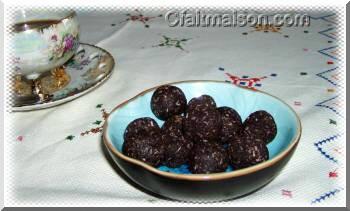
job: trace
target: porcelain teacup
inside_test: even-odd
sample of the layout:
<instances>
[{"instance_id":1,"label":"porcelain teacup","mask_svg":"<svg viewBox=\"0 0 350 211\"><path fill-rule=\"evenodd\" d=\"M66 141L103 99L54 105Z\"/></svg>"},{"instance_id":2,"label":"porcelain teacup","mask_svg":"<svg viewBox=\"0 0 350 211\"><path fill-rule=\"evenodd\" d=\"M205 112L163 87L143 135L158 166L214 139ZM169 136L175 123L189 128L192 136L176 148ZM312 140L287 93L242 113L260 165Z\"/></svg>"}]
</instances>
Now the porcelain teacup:
<instances>
[{"instance_id":1,"label":"porcelain teacup","mask_svg":"<svg viewBox=\"0 0 350 211\"><path fill-rule=\"evenodd\" d=\"M69 60L75 53L79 45L79 26L75 11L51 11L41 12L36 11L18 10L15 15L12 33L13 37L12 42L14 56L13 60L14 64L15 74L24 76L28 79L36 79L43 73L61 66Z\"/></svg>"}]
</instances>

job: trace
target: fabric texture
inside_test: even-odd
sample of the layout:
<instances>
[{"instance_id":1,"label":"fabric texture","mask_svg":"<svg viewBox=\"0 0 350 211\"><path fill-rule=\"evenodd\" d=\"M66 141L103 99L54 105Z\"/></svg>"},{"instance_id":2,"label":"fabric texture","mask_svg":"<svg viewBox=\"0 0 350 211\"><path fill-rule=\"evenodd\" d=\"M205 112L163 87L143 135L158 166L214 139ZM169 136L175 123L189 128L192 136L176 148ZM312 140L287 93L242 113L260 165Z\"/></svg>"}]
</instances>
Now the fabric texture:
<instances>
[{"instance_id":1,"label":"fabric texture","mask_svg":"<svg viewBox=\"0 0 350 211\"><path fill-rule=\"evenodd\" d=\"M338 37L335 30L336 22L332 14L313 14L310 27L282 27L275 32L271 30L258 30L253 27L217 27L213 28L193 27L169 27L160 13L152 14L152 18L144 22L132 19L126 20L131 16L118 14L118 19L112 15L103 17L84 14L80 15L82 40L96 45L110 52L117 63L112 76L101 86L92 92L73 101L56 107L36 111L12 113L15 138L11 142L11 158L13 165L11 182L8 186L6 204L14 206L185 206L345 206L345 134L341 133L344 120L342 110L344 105L341 95L341 74L343 70L338 67L340 57L338 47ZM101 140L101 129L105 117L114 107L144 90L161 84L178 81L202 79L218 80L262 90L280 98L290 105L298 114L301 119L303 129L300 143L290 161L279 175L265 187L245 197L220 203L196 204L175 202L158 198L142 190L130 182L107 156ZM132 10L131 15L140 13Z\"/></svg>"}]
</instances>

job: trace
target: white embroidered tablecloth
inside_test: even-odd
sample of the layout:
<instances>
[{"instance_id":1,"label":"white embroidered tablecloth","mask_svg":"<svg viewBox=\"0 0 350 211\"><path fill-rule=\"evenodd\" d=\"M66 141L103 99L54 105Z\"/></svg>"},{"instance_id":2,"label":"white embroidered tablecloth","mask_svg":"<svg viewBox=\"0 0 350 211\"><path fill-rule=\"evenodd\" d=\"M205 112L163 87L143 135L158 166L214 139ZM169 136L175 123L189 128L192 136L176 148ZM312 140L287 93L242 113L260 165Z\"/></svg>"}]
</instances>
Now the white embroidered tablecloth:
<instances>
[{"instance_id":1,"label":"white embroidered tablecloth","mask_svg":"<svg viewBox=\"0 0 350 211\"><path fill-rule=\"evenodd\" d=\"M7 162L11 162L6 185L6 206L146 206L179 206L179 203L157 198L144 192L120 175L116 165L105 155L99 131L104 122L103 114L112 110L115 106L148 88L170 82L194 79L209 79L226 81L266 91L282 99L294 108L301 118L303 130L299 146L290 161L278 177L261 190L240 199L220 203L204 204L207 206L345 206L345 134L341 134L344 117L342 110L344 103L341 97L341 78L346 70L339 67L340 55L335 15L328 13L312 13L311 27L282 27L276 31L269 29L266 32L253 27L218 27L214 28L178 27L170 28L160 15L163 12L149 14L139 11L146 17L153 16L144 22L130 19L130 15L140 15L137 11L130 11L129 16L123 12L103 14L89 13L78 13L81 26L81 41L94 44L107 50L114 56L117 64L110 79L96 90L73 101L56 107L36 111L12 113L14 138L6 140L9 152ZM166 43L167 39L178 40L178 46L174 42ZM181 206L200 206L188 203Z\"/></svg>"}]
</instances>

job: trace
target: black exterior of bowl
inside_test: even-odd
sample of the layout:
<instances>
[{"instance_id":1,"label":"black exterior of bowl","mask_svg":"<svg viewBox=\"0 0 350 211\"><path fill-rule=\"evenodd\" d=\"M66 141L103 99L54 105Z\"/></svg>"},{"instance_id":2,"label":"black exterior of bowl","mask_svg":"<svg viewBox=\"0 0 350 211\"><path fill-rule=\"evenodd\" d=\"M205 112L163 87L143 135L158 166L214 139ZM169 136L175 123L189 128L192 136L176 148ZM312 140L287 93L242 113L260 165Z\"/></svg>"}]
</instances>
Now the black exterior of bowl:
<instances>
[{"instance_id":1,"label":"black exterior of bowl","mask_svg":"<svg viewBox=\"0 0 350 211\"><path fill-rule=\"evenodd\" d=\"M298 144L295 144L291 150L280 159L278 161L267 167L247 174L225 179L196 181L194 180L176 179L157 174L150 171L141 166L129 162L122 159L116 155L106 146L112 158L123 172L136 183L148 190L154 193L171 199L192 202L210 202L221 201L236 198L251 193L267 184L277 176L290 159L294 152Z\"/></svg>"}]
</instances>

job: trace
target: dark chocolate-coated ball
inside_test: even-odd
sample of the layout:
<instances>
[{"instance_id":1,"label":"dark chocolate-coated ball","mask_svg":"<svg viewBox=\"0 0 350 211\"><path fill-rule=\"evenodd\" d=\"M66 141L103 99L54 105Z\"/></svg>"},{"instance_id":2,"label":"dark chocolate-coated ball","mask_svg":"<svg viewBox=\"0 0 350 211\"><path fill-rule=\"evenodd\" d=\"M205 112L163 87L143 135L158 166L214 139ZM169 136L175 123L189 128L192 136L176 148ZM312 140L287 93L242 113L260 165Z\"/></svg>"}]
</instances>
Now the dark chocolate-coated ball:
<instances>
[{"instance_id":1,"label":"dark chocolate-coated ball","mask_svg":"<svg viewBox=\"0 0 350 211\"><path fill-rule=\"evenodd\" d=\"M205 174L223 172L227 169L228 165L228 156L226 151L222 145L217 143L214 143L208 142L206 143L198 143L194 145L193 152L192 152L189 164L189 170L194 174Z\"/></svg>"},{"instance_id":2,"label":"dark chocolate-coated ball","mask_svg":"<svg viewBox=\"0 0 350 211\"><path fill-rule=\"evenodd\" d=\"M135 136L130 139L128 139L124 140L122 151L127 156L144 162L152 166L156 167L160 165L162 160L163 160L164 151L164 147L160 134L157 134L151 135L144 134L142 135Z\"/></svg>"},{"instance_id":3,"label":"dark chocolate-coated ball","mask_svg":"<svg viewBox=\"0 0 350 211\"><path fill-rule=\"evenodd\" d=\"M184 125L184 130L185 136L191 139L195 142L200 142L217 141L221 127L222 121L221 123L220 113L216 109L216 104L214 100L211 96L207 95L202 95L202 96L191 99L187 107Z\"/></svg>"},{"instance_id":4,"label":"dark chocolate-coated ball","mask_svg":"<svg viewBox=\"0 0 350 211\"><path fill-rule=\"evenodd\" d=\"M190 138L195 142L204 142L217 141L221 128L222 123L219 111L211 108L206 109L197 111L198 110L193 110L186 114L184 125L185 136Z\"/></svg>"},{"instance_id":5,"label":"dark chocolate-coated ball","mask_svg":"<svg viewBox=\"0 0 350 211\"><path fill-rule=\"evenodd\" d=\"M277 127L275 122L273 118L268 112L261 110L262 111L257 111L250 114L243 124L244 130L245 132L250 134L250 136L251 136L258 139L263 139L266 145L267 144L272 141L275 137L277 133Z\"/></svg>"},{"instance_id":6,"label":"dark chocolate-coated ball","mask_svg":"<svg viewBox=\"0 0 350 211\"><path fill-rule=\"evenodd\" d=\"M201 96L194 98L192 98L189 102L187 106L186 112L189 113L190 113L193 111L197 112L209 109L214 109L216 108L216 104L214 100L211 96L207 95L201 95Z\"/></svg>"},{"instance_id":7,"label":"dark chocolate-coated ball","mask_svg":"<svg viewBox=\"0 0 350 211\"><path fill-rule=\"evenodd\" d=\"M220 132L219 139L221 143L225 144L229 142L229 140L233 139L240 131L242 127L242 121L240 116L237 111L232 108L228 107L220 107L216 110L218 110L221 116L222 124L221 130Z\"/></svg>"},{"instance_id":8,"label":"dark chocolate-coated ball","mask_svg":"<svg viewBox=\"0 0 350 211\"><path fill-rule=\"evenodd\" d=\"M147 117L142 117L144 118L140 118L136 119L129 123L124 133L124 139L127 140L131 139L135 137L146 135L150 135L159 134L160 132L160 128L156 121L154 119Z\"/></svg>"},{"instance_id":9,"label":"dark chocolate-coated ball","mask_svg":"<svg viewBox=\"0 0 350 211\"><path fill-rule=\"evenodd\" d=\"M182 136L177 137L173 137L168 134L164 134L162 137L164 144L164 153L163 164L170 167L175 168L187 163L189 160L189 156L191 152L192 146L193 148L193 143L192 141L187 139Z\"/></svg>"},{"instance_id":10,"label":"dark chocolate-coated ball","mask_svg":"<svg viewBox=\"0 0 350 211\"><path fill-rule=\"evenodd\" d=\"M183 135L183 129L184 117L180 115L175 115L171 117L166 121L165 121L161 129L163 133L165 132L170 134L179 135Z\"/></svg>"},{"instance_id":11,"label":"dark chocolate-coated ball","mask_svg":"<svg viewBox=\"0 0 350 211\"><path fill-rule=\"evenodd\" d=\"M162 127L162 137L164 145L164 155L163 164L170 167L178 167L188 162L190 153L193 146L193 142L191 140L184 137L182 127L183 129L183 123L184 117L179 115L175 115L167 120Z\"/></svg>"},{"instance_id":12,"label":"dark chocolate-coated ball","mask_svg":"<svg viewBox=\"0 0 350 211\"><path fill-rule=\"evenodd\" d=\"M129 124L126 129L124 133L124 141L123 145L122 150L125 155L130 157L144 162L152 166L158 166L161 162L163 158L164 150L164 145L162 141L161 134L161 130L158 125L153 118L145 117L136 119Z\"/></svg>"},{"instance_id":13,"label":"dark chocolate-coated ball","mask_svg":"<svg viewBox=\"0 0 350 211\"><path fill-rule=\"evenodd\" d=\"M180 114L184 113L186 109L187 101L185 96L181 89L177 87L168 85L164 85L156 89L152 96L151 101L151 109L155 116L162 120L165 120L171 117L171 116Z\"/></svg>"},{"instance_id":14,"label":"dark chocolate-coated ball","mask_svg":"<svg viewBox=\"0 0 350 211\"><path fill-rule=\"evenodd\" d=\"M228 148L228 152L230 163L234 169L240 169L252 166L265 161L269 159L269 154L268 149L265 144L263 140L260 139L256 139L248 134L243 132L240 136L236 137L229 143Z\"/></svg>"}]
</instances>

